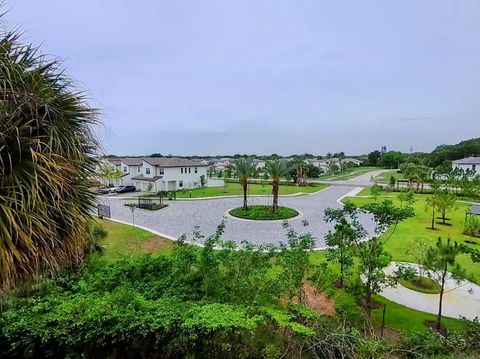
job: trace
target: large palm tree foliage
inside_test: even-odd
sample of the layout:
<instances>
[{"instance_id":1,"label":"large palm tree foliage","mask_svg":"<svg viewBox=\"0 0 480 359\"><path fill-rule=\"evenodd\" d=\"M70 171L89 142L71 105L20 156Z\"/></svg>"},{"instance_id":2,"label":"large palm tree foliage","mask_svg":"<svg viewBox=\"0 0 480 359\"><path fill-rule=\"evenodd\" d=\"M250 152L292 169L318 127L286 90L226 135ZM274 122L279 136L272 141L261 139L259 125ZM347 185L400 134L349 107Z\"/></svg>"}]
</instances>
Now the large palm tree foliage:
<instances>
[{"instance_id":1,"label":"large palm tree foliage","mask_svg":"<svg viewBox=\"0 0 480 359\"><path fill-rule=\"evenodd\" d=\"M287 175L290 169L290 168L286 160L281 159L277 159L272 161L268 161L265 166L266 171L272 179L272 196L273 194L272 210L275 214L278 208L278 204L279 188L281 178Z\"/></svg>"},{"instance_id":2,"label":"large palm tree foliage","mask_svg":"<svg viewBox=\"0 0 480 359\"><path fill-rule=\"evenodd\" d=\"M255 173L256 167L252 158L239 158L234 161L234 164L237 177L240 179L243 189L243 209L246 210L248 209L247 195L248 185L248 181L250 177Z\"/></svg>"},{"instance_id":3,"label":"large palm tree foliage","mask_svg":"<svg viewBox=\"0 0 480 359\"><path fill-rule=\"evenodd\" d=\"M0 290L14 286L21 280L30 278L45 271L53 272L64 265L75 265L80 263L90 243L86 224L95 203L95 197L89 187L96 165L95 154L98 145L92 127L97 121L97 112L89 107L83 94L75 89L68 77L62 72L55 60L51 61L38 53L38 49L20 43L20 36L18 32L0 34L0 252Z\"/></svg>"}]
</instances>

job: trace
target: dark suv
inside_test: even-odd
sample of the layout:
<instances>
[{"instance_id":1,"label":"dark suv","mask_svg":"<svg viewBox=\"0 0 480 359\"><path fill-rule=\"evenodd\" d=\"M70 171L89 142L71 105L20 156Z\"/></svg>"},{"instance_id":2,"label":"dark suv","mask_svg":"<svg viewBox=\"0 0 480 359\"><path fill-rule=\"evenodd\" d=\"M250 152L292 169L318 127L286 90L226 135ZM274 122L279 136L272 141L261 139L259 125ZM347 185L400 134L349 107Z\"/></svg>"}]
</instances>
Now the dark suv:
<instances>
[{"instance_id":1,"label":"dark suv","mask_svg":"<svg viewBox=\"0 0 480 359\"><path fill-rule=\"evenodd\" d=\"M120 186L114 191L117 193L135 192L136 191L136 187L134 186Z\"/></svg>"}]
</instances>

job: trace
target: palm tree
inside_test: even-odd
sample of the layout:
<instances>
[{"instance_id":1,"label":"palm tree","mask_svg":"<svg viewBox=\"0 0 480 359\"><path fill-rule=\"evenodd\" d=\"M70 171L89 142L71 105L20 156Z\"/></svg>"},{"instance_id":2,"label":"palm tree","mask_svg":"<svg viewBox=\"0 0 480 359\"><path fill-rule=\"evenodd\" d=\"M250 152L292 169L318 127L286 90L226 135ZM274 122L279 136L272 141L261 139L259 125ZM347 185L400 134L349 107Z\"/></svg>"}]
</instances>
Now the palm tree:
<instances>
[{"instance_id":1,"label":"palm tree","mask_svg":"<svg viewBox=\"0 0 480 359\"><path fill-rule=\"evenodd\" d=\"M256 170L256 168L252 158L239 158L234 161L236 176L240 179L243 189L243 209L246 210L248 209L247 203L247 199L248 179L253 175Z\"/></svg>"},{"instance_id":2,"label":"palm tree","mask_svg":"<svg viewBox=\"0 0 480 359\"><path fill-rule=\"evenodd\" d=\"M279 183L281 178L288 174L290 168L285 160L275 159L277 160L269 161L267 162L265 168L267 172L272 179L272 189L273 199L272 210L274 214L277 211L278 207Z\"/></svg>"},{"instance_id":3,"label":"palm tree","mask_svg":"<svg viewBox=\"0 0 480 359\"><path fill-rule=\"evenodd\" d=\"M304 159L304 158L301 157L293 161L293 165L295 168L296 172L296 176L297 182L299 186L305 186L306 184L306 176L307 164Z\"/></svg>"},{"instance_id":4,"label":"palm tree","mask_svg":"<svg viewBox=\"0 0 480 359\"><path fill-rule=\"evenodd\" d=\"M98 146L93 127L97 120L97 111L88 106L85 96L74 87L71 80L66 76L56 61L50 61L38 53L38 49L20 43L20 33L13 32L0 34L0 290L11 288L21 280L34 277L37 273L54 271L65 265L80 265L91 244L87 224L92 215L96 199L90 188L90 180L95 177L97 150Z\"/></svg>"}]
</instances>

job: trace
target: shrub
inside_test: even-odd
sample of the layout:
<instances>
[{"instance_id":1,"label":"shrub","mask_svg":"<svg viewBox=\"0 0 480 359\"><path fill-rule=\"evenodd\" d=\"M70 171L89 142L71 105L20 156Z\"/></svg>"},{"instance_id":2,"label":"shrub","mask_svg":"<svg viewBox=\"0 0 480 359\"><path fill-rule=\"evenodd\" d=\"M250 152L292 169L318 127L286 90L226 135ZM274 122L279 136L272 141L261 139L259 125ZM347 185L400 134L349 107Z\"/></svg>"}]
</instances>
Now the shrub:
<instances>
[{"instance_id":1,"label":"shrub","mask_svg":"<svg viewBox=\"0 0 480 359\"><path fill-rule=\"evenodd\" d=\"M480 220L479 216L469 215L466 221L464 230L462 233L469 236L474 237L480 238Z\"/></svg>"}]
</instances>

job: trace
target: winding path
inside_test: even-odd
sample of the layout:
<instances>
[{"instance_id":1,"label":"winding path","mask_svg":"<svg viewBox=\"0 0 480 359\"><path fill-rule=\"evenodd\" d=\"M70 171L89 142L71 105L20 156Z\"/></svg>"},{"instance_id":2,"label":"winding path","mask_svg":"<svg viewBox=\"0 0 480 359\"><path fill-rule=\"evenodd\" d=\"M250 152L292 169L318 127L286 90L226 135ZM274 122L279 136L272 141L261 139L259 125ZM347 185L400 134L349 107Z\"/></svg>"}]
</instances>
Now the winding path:
<instances>
[{"instance_id":1,"label":"winding path","mask_svg":"<svg viewBox=\"0 0 480 359\"><path fill-rule=\"evenodd\" d=\"M188 240L192 240L192 233L198 226L203 235L207 236L215 232L216 228L221 221L225 220L225 231L223 239L238 242L247 241L257 244L264 244L268 243L277 244L286 240L285 231L280 221L244 221L224 216L227 211L241 205L242 200L239 196L233 198L215 198L206 200L168 201L169 207L156 211L152 211L137 209L135 213L135 224L171 239L186 235ZM324 210L330 207L337 208L341 206L340 199L348 195L354 195L366 186L371 185L370 178L384 172L380 170L370 172L349 180L330 182L331 186L310 195L294 197L290 196L280 196L280 205L295 208L303 213L302 217L289 220L290 225L299 233L311 233L315 239L315 249L321 249L325 248L324 236L332 226L323 220ZM113 197L100 197L100 202L109 205L111 210L111 218L126 223L132 223L132 212L124 203L130 201ZM271 204L272 198L261 196L249 196L249 204ZM368 215L364 215L361 219L368 232L373 232L373 223ZM308 226L303 226L306 221Z\"/></svg>"},{"instance_id":2,"label":"winding path","mask_svg":"<svg viewBox=\"0 0 480 359\"><path fill-rule=\"evenodd\" d=\"M466 280L457 283L450 275L445 284L445 291L443 299L443 308L442 310L443 316L455 318L462 316L472 320L476 317L480 316L480 286ZM395 287L390 287L384 288L381 294L385 298L413 309L437 315L438 311L439 294L431 294L421 293L407 288L399 284ZM397 269L400 264L406 265L416 269L418 274L420 267L418 264L393 262L385 269L386 274L391 274Z\"/></svg>"}]
</instances>

